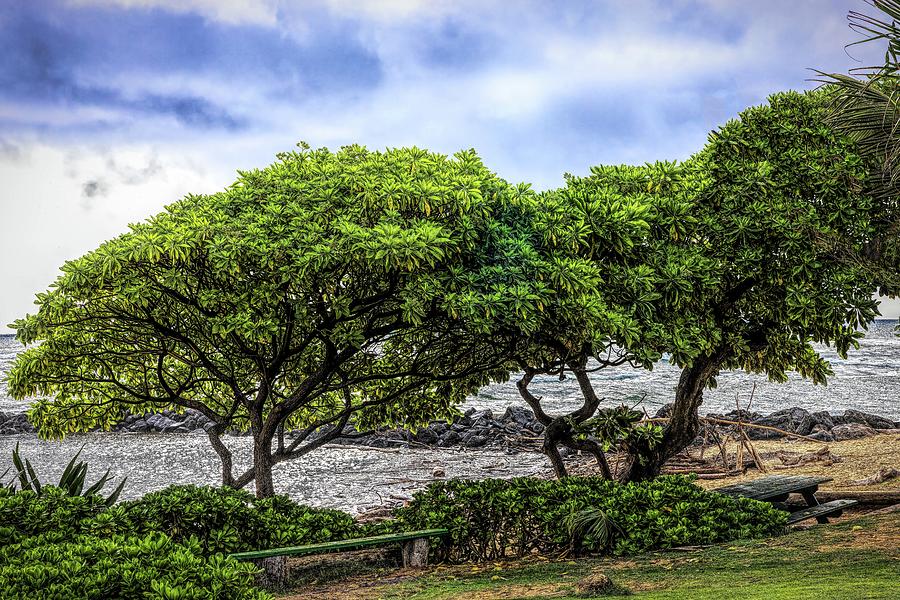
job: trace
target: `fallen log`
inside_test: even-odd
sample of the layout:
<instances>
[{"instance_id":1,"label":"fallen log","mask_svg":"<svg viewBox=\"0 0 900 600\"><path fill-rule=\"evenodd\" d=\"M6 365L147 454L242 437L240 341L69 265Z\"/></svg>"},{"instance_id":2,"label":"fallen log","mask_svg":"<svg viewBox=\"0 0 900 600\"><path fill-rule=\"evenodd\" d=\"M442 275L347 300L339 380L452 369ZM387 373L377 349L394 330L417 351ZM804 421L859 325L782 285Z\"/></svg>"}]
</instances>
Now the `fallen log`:
<instances>
[{"instance_id":1,"label":"fallen log","mask_svg":"<svg viewBox=\"0 0 900 600\"><path fill-rule=\"evenodd\" d=\"M722 419L706 417L699 417L700 422L729 425L777 432L785 436L816 443L823 443L822 441L811 437L790 432L776 427L764 425L760 425L749 422ZM671 419L667 417L652 417L641 421L650 423L663 422L667 422Z\"/></svg>"},{"instance_id":2,"label":"fallen log","mask_svg":"<svg viewBox=\"0 0 900 600\"><path fill-rule=\"evenodd\" d=\"M723 479L737 475L741 473L720 473L703 473L697 475L697 479L704 480L714 480Z\"/></svg>"},{"instance_id":3,"label":"fallen log","mask_svg":"<svg viewBox=\"0 0 900 600\"><path fill-rule=\"evenodd\" d=\"M821 464L828 466L838 462L842 462L842 458L831 453L828 446L825 446L814 452L803 454L797 454L779 450L774 454L782 463L782 465L776 465L775 469L784 468L788 468L810 464Z\"/></svg>"},{"instance_id":4,"label":"fallen log","mask_svg":"<svg viewBox=\"0 0 900 600\"><path fill-rule=\"evenodd\" d=\"M839 499L852 499L857 501L860 505L879 506L887 506L900 503L900 490L881 491L839 490L820 490L816 492L816 498L822 503Z\"/></svg>"},{"instance_id":5,"label":"fallen log","mask_svg":"<svg viewBox=\"0 0 900 600\"><path fill-rule=\"evenodd\" d=\"M849 485L856 486L874 485L896 477L900 477L900 470L892 468L881 468L878 472L867 478L850 482Z\"/></svg>"}]
</instances>

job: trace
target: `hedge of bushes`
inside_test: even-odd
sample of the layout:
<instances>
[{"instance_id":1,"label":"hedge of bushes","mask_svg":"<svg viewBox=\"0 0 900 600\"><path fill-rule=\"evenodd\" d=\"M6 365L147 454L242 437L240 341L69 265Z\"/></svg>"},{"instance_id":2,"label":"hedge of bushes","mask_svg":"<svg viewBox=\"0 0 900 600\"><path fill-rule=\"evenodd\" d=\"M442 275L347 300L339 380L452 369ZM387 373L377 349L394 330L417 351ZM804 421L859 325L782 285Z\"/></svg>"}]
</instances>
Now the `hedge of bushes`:
<instances>
[{"instance_id":1,"label":"hedge of bushes","mask_svg":"<svg viewBox=\"0 0 900 600\"><path fill-rule=\"evenodd\" d=\"M204 554L227 553L285 546L293 546L353 537L358 534L358 527L351 515L337 510L310 507L298 504L283 495L260 500L244 490L191 486L173 486L161 491L148 494L140 499L124 502L87 520L83 525L87 532L98 534L132 534L163 532L177 542L193 538L198 540Z\"/></svg>"},{"instance_id":2,"label":"hedge of bushes","mask_svg":"<svg viewBox=\"0 0 900 600\"><path fill-rule=\"evenodd\" d=\"M421 528L445 527L451 530L447 540L434 546L437 557L452 561L481 561L536 551L549 554L570 551L605 552L627 554L681 545L694 545L773 535L784 530L787 515L766 503L728 497L705 491L685 477L663 477L647 483L621 484L596 478L570 478L560 481L527 478L476 481L454 480L434 483L416 494L409 505L395 511L394 519L373 525L358 525L346 512L302 506L282 496L260 500L241 490L179 485L107 508L100 496L70 496L58 488L46 485L40 493L0 489L0 598L63 598L256 599L269 597L253 587L253 566L224 557L231 552L304 544Z\"/></svg>"},{"instance_id":3,"label":"hedge of bushes","mask_svg":"<svg viewBox=\"0 0 900 600\"><path fill-rule=\"evenodd\" d=\"M114 599L118 598L255 600L271 597L253 586L255 566L224 557L231 552L289 545L299 545L360 535L362 530L348 514L339 511L301 506L282 496L259 500L243 490L177 485L107 509L100 495L71 496L58 487L44 486L40 493L0 488L0 598Z\"/></svg>"},{"instance_id":4,"label":"hedge of bushes","mask_svg":"<svg viewBox=\"0 0 900 600\"><path fill-rule=\"evenodd\" d=\"M401 529L445 527L450 530L449 539L435 549L441 557L453 561L482 561L532 552L557 553L569 550L629 554L684 545L710 544L742 538L766 537L784 532L787 514L767 503L734 498L703 490L685 476L668 476L647 482L622 484L597 478L572 477L559 481L524 478L505 480L493 479L478 481L453 480L433 483L427 489L417 493L409 505L396 511L394 527Z\"/></svg>"},{"instance_id":5,"label":"hedge of bushes","mask_svg":"<svg viewBox=\"0 0 900 600\"><path fill-rule=\"evenodd\" d=\"M109 600L143 598L149 600L264 600L272 597L254 586L255 567L248 563L239 563L220 554L205 557L195 540L179 544L160 532L143 536L115 536L107 538L85 535L74 536L53 532L25 539L22 543L0 548L0 598L30 600L38 598L48 600L98 599Z\"/></svg>"}]
</instances>

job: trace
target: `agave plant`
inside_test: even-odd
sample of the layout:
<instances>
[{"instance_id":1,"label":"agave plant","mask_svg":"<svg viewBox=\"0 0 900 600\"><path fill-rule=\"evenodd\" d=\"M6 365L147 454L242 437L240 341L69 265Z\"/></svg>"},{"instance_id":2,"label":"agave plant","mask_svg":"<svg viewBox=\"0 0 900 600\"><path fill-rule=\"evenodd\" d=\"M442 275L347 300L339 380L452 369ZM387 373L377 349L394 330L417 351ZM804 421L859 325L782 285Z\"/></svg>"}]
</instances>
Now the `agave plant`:
<instances>
[{"instance_id":1,"label":"agave plant","mask_svg":"<svg viewBox=\"0 0 900 600\"><path fill-rule=\"evenodd\" d=\"M110 473L109 469L97 482L85 489L85 482L88 469L86 462L77 460L83 450L83 445L70 461L62 474L56 487L64 490L69 496L80 496L99 495L101 491L110 480ZM15 491L17 478L22 490L29 490L41 496L43 485L29 460L21 458L18 442L12 454L12 461L16 471L16 476L4 486ZM127 480L126 476L105 500L107 506L113 505L118 498ZM8 468L0 478L4 479L9 471Z\"/></svg>"}]
</instances>

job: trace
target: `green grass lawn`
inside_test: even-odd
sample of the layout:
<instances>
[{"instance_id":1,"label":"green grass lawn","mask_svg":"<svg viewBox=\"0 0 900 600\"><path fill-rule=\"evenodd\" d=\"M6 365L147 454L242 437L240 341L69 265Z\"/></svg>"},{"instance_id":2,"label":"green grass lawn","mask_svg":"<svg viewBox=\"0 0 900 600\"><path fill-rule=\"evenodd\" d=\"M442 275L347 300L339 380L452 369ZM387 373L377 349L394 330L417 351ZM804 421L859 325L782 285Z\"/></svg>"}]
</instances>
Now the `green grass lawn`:
<instances>
[{"instance_id":1,"label":"green grass lawn","mask_svg":"<svg viewBox=\"0 0 900 600\"><path fill-rule=\"evenodd\" d=\"M606 559L552 560L535 557L524 560L474 565L438 566L422 572L387 569L364 571L342 571L346 576L323 583L303 585L281 598L288 600L326 598L383 599L503 599L576 598L576 582L593 573L603 573L636 598L694 599L763 598L847 600L856 599L900 599L900 512L831 525L819 526L773 539L741 542L691 551L658 552L625 559Z\"/></svg>"}]
</instances>

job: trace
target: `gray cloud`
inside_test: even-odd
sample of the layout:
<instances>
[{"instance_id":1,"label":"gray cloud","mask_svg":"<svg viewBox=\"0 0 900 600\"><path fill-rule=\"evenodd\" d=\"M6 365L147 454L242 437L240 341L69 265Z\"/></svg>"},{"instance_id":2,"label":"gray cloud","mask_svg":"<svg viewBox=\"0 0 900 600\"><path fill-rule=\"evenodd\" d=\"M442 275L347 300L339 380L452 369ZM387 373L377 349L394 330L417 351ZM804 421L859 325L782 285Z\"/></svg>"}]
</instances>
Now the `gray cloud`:
<instances>
[{"instance_id":1,"label":"gray cloud","mask_svg":"<svg viewBox=\"0 0 900 600\"><path fill-rule=\"evenodd\" d=\"M109 187L106 181L101 178L95 178L84 182L82 185L82 198L87 201L94 198L107 196L109 192Z\"/></svg>"},{"instance_id":2,"label":"gray cloud","mask_svg":"<svg viewBox=\"0 0 900 600\"><path fill-rule=\"evenodd\" d=\"M149 156L146 163L142 166L136 167L130 165L122 164L116 160L114 156L107 157L106 164L108 169L118 177L119 182L128 185L139 185L144 183L155 177L165 175L164 168L157 155L154 153Z\"/></svg>"},{"instance_id":3,"label":"gray cloud","mask_svg":"<svg viewBox=\"0 0 900 600\"><path fill-rule=\"evenodd\" d=\"M2 138L0 138L0 160L14 162L22 161L26 159L26 151L19 145Z\"/></svg>"}]
</instances>

